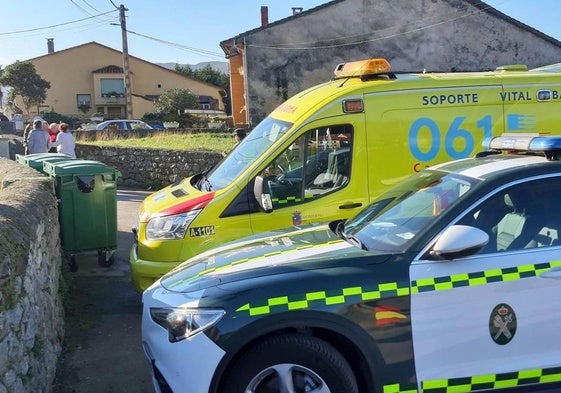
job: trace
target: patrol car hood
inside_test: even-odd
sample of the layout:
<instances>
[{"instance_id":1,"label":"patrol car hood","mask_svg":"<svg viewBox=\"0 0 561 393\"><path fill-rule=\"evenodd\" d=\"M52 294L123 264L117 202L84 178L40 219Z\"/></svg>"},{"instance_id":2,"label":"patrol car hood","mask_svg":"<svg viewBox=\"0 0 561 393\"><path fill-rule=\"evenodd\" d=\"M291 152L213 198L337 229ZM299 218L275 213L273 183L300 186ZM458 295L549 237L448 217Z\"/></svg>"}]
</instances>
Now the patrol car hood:
<instances>
[{"instance_id":1,"label":"patrol car hood","mask_svg":"<svg viewBox=\"0 0 561 393\"><path fill-rule=\"evenodd\" d=\"M229 244L202 254L183 263L162 278L160 284L168 290L176 292L189 292L203 289L231 281L281 273L285 271L317 269L335 264L342 258L349 259L352 255L363 256L367 252L348 243L340 238L331 231L327 225L316 224L307 226L297 230L253 237Z\"/></svg>"}]
</instances>

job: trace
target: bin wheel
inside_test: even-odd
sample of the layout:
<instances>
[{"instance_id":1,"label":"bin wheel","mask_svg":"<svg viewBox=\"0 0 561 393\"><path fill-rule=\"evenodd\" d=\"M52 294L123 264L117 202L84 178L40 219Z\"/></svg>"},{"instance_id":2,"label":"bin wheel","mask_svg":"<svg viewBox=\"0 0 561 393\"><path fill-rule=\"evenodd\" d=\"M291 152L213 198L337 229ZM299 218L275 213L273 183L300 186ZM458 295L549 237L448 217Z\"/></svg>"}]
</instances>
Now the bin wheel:
<instances>
[{"instance_id":1,"label":"bin wheel","mask_svg":"<svg viewBox=\"0 0 561 393\"><path fill-rule=\"evenodd\" d=\"M78 270L78 266L77 264L75 255L71 255L70 257L69 264L69 268L71 272L75 272Z\"/></svg>"},{"instance_id":2,"label":"bin wheel","mask_svg":"<svg viewBox=\"0 0 561 393\"><path fill-rule=\"evenodd\" d=\"M98 265L102 267L107 267L111 266L114 262L115 256L113 252L114 251L105 251L99 250L98 253Z\"/></svg>"}]
</instances>

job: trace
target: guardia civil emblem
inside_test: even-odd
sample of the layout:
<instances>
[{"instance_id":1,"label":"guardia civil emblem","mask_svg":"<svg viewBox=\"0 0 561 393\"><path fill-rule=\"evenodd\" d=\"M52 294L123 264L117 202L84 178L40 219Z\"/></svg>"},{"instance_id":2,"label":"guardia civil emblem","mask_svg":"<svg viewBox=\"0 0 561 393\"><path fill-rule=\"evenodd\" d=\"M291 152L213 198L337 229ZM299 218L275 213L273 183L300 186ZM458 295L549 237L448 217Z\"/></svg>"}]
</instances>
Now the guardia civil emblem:
<instances>
[{"instance_id":1,"label":"guardia civil emblem","mask_svg":"<svg viewBox=\"0 0 561 393\"><path fill-rule=\"evenodd\" d=\"M513 339L516 332L517 325L516 316L512 307L505 303L501 303L494 308L491 313L489 323L490 334L493 341L499 345L504 345L509 343Z\"/></svg>"}]
</instances>

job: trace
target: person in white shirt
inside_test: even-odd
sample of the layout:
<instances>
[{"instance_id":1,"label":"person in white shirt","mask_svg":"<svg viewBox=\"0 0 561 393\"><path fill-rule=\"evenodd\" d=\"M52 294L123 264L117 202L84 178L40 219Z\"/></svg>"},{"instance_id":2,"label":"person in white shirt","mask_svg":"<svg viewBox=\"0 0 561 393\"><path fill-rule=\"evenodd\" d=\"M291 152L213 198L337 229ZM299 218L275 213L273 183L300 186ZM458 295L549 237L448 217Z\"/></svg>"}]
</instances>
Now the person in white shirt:
<instances>
[{"instance_id":1,"label":"person in white shirt","mask_svg":"<svg viewBox=\"0 0 561 393\"><path fill-rule=\"evenodd\" d=\"M57 147L57 152L60 153L66 154L76 159L75 148L75 140L72 134L68 130L68 125L65 123L60 123L59 128L60 132L58 133L54 142L49 142L49 147Z\"/></svg>"}]
</instances>

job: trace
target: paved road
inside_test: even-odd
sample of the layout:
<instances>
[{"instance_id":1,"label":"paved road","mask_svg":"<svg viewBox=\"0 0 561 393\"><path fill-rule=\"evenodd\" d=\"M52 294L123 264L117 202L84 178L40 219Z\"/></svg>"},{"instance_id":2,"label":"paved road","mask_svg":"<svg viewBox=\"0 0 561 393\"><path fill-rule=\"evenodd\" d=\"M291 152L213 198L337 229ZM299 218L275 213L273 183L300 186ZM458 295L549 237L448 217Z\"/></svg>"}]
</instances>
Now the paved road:
<instances>
[{"instance_id":1,"label":"paved road","mask_svg":"<svg viewBox=\"0 0 561 393\"><path fill-rule=\"evenodd\" d=\"M150 192L124 189L118 191L118 247L114 264L108 268L99 267L97 263L97 252L77 255L78 272L70 273L69 303L66 316L66 333L63 351L57 370L57 375L53 388L53 393L119 393L124 392L149 393L153 391L147 367L141 347L140 321L141 317L141 296L131 286L128 254L132 241L131 227L137 219L138 205Z\"/></svg>"}]
</instances>

